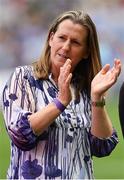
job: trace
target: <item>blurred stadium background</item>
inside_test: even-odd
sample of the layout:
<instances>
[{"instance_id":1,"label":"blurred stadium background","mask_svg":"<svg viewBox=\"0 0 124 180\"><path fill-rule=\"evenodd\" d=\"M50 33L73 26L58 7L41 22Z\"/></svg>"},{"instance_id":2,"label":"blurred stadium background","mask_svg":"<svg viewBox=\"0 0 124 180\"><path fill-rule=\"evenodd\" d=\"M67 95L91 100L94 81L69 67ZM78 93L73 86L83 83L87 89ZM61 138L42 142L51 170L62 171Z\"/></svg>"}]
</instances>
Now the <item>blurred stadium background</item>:
<instances>
[{"instance_id":1,"label":"blurred stadium background","mask_svg":"<svg viewBox=\"0 0 124 180\"><path fill-rule=\"evenodd\" d=\"M14 68L21 65L29 64L36 60L41 54L45 39L48 28L51 23L56 16L64 11L76 9L83 10L89 14L95 23L97 28L100 44L100 48L102 60L102 64L110 63L112 66L114 58L120 58L124 63L124 24L123 20L124 16L124 0L106 0L104 1L96 0L31 0L0 0L0 100L1 96L2 90L6 82ZM118 100L119 90L123 80L124 80L124 71L122 65L122 72L120 76L117 84L108 92L107 99L107 107L110 115L113 120L113 124L117 129L120 141L117 147L111 155L102 159L94 158L94 167L95 175L96 179L124 179L124 142L123 140L118 117ZM2 114L0 114L0 179L5 178L6 170L8 166L9 162L9 152L10 154L8 137L6 133L4 124Z\"/></svg>"}]
</instances>

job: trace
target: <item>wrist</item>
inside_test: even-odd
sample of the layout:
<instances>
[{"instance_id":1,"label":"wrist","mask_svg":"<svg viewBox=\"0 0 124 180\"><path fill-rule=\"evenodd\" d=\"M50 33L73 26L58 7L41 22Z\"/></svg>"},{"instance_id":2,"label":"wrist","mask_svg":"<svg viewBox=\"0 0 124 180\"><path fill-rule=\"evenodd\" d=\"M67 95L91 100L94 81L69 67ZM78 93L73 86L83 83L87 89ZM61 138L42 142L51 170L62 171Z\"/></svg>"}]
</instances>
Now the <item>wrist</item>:
<instances>
[{"instance_id":1,"label":"wrist","mask_svg":"<svg viewBox=\"0 0 124 180\"><path fill-rule=\"evenodd\" d=\"M66 106L57 98L56 97L53 101L57 108L58 109L62 112L65 110Z\"/></svg>"},{"instance_id":2,"label":"wrist","mask_svg":"<svg viewBox=\"0 0 124 180\"><path fill-rule=\"evenodd\" d=\"M94 107L101 107L101 108L105 106L105 97L104 96L99 99L101 100L91 100L91 105Z\"/></svg>"},{"instance_id":3,"label":"wrist","mask_svg":"<svg viewBox=\"0 0 124 180\"><path fill-rule=\"evenodd\" d=\"M101 94L95 93L91 93L91 100L94 101L103 101L101 100L105 99L106 94L105 93Z\"/></svg>"},{"instance_id":4,"label":"wrist","mask_svg":"<svg viewBox=\"0 0 124 180\"><path fill-rule=\"evenodd\" d=\"M66 106L70 103L71 99L70 97L68 98L64 98L58 94L56 97L64 106Z\"/></svg>"}]
</instances>

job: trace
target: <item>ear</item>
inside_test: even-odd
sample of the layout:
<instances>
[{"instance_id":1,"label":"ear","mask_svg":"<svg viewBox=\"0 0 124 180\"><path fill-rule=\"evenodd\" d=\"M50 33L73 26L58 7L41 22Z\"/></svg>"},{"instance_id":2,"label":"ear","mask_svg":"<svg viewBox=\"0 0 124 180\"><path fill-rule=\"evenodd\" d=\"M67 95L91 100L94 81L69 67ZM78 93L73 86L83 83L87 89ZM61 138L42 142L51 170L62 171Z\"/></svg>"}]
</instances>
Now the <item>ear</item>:
<instances>
[{"instance_id":1,"label":"ear","mask_svg":"<svg viewBox=\"0 0 124 180\"><path fill-rule=\"evenodd\" d=\"M53 40L54 33L52 31L49 38L49 45L50 47Z\"/></svg>"}]
</instances>

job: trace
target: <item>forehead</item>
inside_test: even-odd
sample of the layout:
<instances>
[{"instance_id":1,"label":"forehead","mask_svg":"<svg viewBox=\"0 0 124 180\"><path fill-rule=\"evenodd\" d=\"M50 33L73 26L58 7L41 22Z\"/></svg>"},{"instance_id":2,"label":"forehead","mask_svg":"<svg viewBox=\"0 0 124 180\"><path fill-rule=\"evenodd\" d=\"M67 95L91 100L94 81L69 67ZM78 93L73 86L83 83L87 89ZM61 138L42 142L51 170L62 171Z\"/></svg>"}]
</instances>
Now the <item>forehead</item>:
<instances>
[{"instance_id":1,"label":"forehead","mask_svg":"<svg viewBox=\"0 0 124 180\"><path fill-rule=\"evenodd\" d=\"M88 33L88 31L86 27L78 23L76 23L69 19L67 19L63 21L59 24L56 32L59 33L61 33L67 35L71 35L76 36L80 38L83 37L87 37Z\"/></svg>"}]
</instances>

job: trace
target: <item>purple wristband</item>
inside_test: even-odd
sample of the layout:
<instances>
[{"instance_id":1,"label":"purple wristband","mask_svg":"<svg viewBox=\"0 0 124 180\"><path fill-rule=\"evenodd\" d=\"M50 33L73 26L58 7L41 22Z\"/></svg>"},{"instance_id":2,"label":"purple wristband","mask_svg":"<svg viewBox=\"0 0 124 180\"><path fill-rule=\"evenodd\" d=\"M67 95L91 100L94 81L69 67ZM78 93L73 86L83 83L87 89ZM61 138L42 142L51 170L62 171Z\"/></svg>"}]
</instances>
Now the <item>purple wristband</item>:
<instances>
[{"instance_id":1,"label":"purple wristband","mask_svg":"<svg viewBox=\"0 0 124 180\"><path fill-rule=\"evenodd\" d=\"M58 109L62 112L64 111L66 107L65 107L56 97L53 101Z\"/></svg>"}]
</instances>

